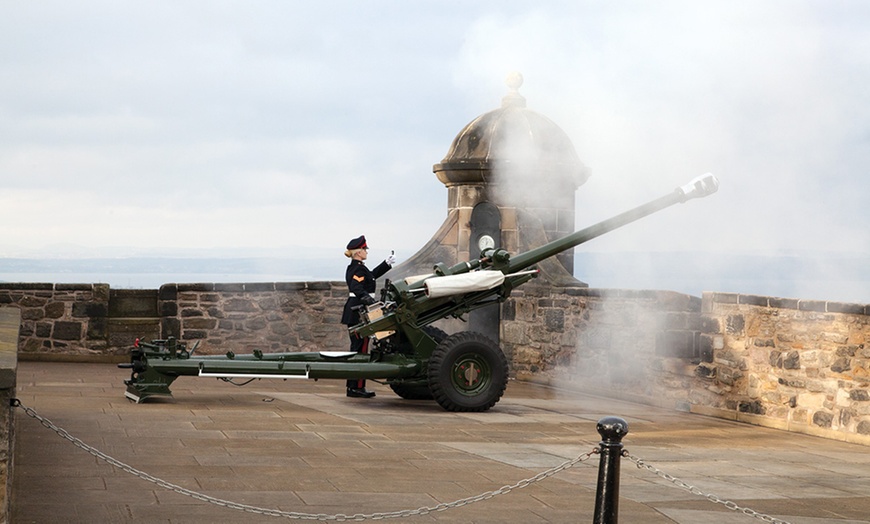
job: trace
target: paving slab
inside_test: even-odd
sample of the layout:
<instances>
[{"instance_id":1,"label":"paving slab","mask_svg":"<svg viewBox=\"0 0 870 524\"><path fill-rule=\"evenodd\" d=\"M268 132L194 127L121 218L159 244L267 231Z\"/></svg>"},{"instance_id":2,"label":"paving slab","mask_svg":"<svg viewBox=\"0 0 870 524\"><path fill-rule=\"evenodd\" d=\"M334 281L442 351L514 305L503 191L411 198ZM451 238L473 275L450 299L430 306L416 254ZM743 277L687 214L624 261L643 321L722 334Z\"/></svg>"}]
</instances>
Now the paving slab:
<instances>
[{"instance_id":1,"label":"paving slab","mask_svg":"<svg viewBox=\"0 0 870 524\"><path fill-rule=\"evenodd\" d=\"M622 442L629 454L662 472L660 476L628 459L622 459L619 516L621 522L698 524L756 522L755 518L681 489L661 475L673 475L699 491L793 524L870 523L870 448L863 446L582 394L578 392L512 381L501 401L489 413L447 413L433 402L401 400L387 387L369 382L378 395L373 399L348 399L342 381L261 380L241 388L215 380L181 376L173 385L174 397L135 405L124 397L125 370L102 364L23 362L19 364L17 396L21 402L83 442L140 471L138 476L110 465L74 445L17 408L11 521L15 523L158 523L277 522L288 518L242 511L190 497L144 479L150 475L190 491L233 503L309 516L362 515L418 509L470 498L515 484L590 452L600 442L595 423L604 416L618 416L629 422L629 433ZM509 493L439 512L389 519L393 522L426 523L592 523L598 467L597 454L575 466Z\"/></svg>"}]
</instances>

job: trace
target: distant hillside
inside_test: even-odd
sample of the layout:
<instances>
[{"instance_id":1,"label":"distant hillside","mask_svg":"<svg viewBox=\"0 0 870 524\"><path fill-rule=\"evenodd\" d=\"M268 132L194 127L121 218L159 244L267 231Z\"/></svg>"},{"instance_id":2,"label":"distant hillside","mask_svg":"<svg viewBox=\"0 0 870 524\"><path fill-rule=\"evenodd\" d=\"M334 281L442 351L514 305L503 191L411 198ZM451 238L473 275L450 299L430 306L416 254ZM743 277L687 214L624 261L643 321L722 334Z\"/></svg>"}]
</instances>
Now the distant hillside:
<instances>
[{"instance_id":1,"label":"distant hillside","mask_svg":"<svg viewBox=\"0 0 870 524\"><path fill-rule=\"evenodd\" d=\"M704 291L734 292L795 298L870 303L870 256L862 255L815 253L758 255L696 252L660 252L594 253L578 251L575 255L575 276L593 287L639 289L666 289L699 296ZM311 281L343 280L346 260L340 257L297 259L286 257L140 257L136 258L0 258L0 282L104 282L116 287L134 287L154 288L164 283L179 282Z\"/></svg>"}]
</instances>

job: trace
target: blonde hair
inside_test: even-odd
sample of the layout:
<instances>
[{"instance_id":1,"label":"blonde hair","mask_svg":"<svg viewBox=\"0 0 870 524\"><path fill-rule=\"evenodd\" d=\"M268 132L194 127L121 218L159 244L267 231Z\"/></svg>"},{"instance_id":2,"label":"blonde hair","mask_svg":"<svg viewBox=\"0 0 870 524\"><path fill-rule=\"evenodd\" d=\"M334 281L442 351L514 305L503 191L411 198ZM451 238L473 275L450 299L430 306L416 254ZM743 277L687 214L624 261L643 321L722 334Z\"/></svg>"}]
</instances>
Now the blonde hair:
<instances>
[{"instance_id":1,"label":"blonde hair","mask_svg":"<svg viewBox=\"0 0 870 524\"><path fill-rule=\"evenodd\" d=\"M362 250L362 248L358 249L349 249L344 252L344 255L349 258L353 258L354 255L358 252Z\"/></svg>"}]
</instances>

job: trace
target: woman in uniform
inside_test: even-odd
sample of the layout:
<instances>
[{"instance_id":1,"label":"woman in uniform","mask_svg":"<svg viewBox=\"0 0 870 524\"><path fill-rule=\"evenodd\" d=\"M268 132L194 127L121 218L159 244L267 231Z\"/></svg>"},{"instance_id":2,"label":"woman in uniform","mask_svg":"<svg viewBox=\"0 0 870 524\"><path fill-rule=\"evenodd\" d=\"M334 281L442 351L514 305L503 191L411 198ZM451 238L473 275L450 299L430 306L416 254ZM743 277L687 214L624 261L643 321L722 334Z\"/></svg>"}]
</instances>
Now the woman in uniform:
<instances>
[{"instance_id":1,"label":"woman in uniform","mask_svg":"<svg viewBox=\"0 0 870 524\"><path fill-rule=\"evenodd\" d=\"M359 311L352 308L361 305L369 305L375 302L374 294L376 290L376 279L388 272L395 263L395 256L391 255L371 271L364 265L367 258L367 247L365 235L352 239L348 244L344 255L352 260L346 270L346 281L349 291L349 296L344 306L341 323L349 327L358 324L360 320ZM375 392L365 390L365 379L348 379L347 384L347 397L370 398L375 396ZM368 353L368 339L358 337L354 334L350 334L350 350L359 353Z\"/></svg>"}]
</instances>

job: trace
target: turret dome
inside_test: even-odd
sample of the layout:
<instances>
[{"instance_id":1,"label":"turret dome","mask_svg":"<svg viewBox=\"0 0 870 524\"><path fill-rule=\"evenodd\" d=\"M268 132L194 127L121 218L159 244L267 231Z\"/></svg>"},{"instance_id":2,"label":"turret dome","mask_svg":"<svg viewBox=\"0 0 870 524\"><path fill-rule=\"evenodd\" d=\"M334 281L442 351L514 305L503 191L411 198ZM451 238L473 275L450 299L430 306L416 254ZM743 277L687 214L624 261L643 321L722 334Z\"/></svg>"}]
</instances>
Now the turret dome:
<instances>
[{"instance_id":1,"label":"turret dome","mask_svg":"<svg viewBox=\"0 0 870 524\"><path fill-rule=\"evenodd\" d=\"M548 186L556 183L561 186L570 183L573 191L587 180L588 174L567 134L550 119L527 108L525 98L517 92L523 81L520 73L514 73L507 78L509 92L502 100L501 107L478 116L463 128L454 139L448 153L440 163L434 165L433 170L440 181L449 187L455 185L506 182L499 179L503 170L517 170L528 176L545 177Z\"/></svg>"}]
</instances>

